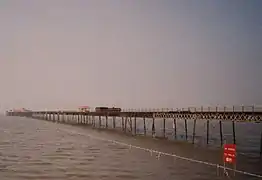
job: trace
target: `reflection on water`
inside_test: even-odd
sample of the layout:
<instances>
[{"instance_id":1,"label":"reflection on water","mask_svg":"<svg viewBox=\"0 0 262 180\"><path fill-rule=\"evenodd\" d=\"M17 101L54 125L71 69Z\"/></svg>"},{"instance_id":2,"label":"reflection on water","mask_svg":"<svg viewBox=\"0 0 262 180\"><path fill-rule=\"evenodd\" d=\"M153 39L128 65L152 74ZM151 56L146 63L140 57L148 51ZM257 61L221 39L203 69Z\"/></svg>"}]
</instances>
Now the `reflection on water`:
<instances>
[{"instance_id":1,"label":"reflection on water","mask_svg":"<svg viewBox=\"0 0 262 180\"><path fill-rule=\"evenodd\" d=\"M44 121L14 117L0 117L0 174L1 180L24 179L50 179L54 180L65 179L107 179L111 180L120 179L146 179L150 180L169 179L227 179L217 175L217 169L206 165L198 164L163 156L158 160L153 153L153 157L148 153L137 149L133 149L108 142L90 138L89 135L104 138L111 139L147 148L171 153L175 153L184 156L219 163L221 160L221 155L219 151L215 150L209 150L197 147L193 148L191 145L183 143L173 143L141 137L130 137L119 133L115 133L107 131L100 131L85 127L73 126L53 123ZM257 172L261 170L261 162L254 159L241 157L241 162L237 167ZM247 177L242 175L238 175L237 179L246 179Z\"/></svg>"}]
</instances>

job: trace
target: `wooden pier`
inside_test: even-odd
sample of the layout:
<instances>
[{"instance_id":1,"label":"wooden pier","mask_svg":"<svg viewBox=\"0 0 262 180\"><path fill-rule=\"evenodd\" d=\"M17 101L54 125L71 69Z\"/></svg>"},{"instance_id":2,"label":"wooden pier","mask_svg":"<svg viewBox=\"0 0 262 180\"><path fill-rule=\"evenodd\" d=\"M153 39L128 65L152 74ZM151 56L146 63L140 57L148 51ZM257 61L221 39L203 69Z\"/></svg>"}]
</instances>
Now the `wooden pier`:
<instances>
[{"instance_id":1,"label":"wooden pier","mask_svg":"<svg viewBox=\"0 0 262 180\"><path fill-rule=\"evenodd\" d=\"M184 129L184 134L185 140L194 144L196 140L196 125L198 121L205 121L206 137L206 144L210 144L210 121L216 120L219 127L219 145L223 146L224 142L223 127L224 122L230 122L232 127L232 143L237 144L236 135L236 122L262 123L262 110L258 110L251 106L249 108L242 106L239 108L234 107L230 108L219 108L217 107L213 108L209 107L206 109L202 108L190 108L178 110L168 109L154 110L126 110L119 112L89 112L67 111L31 111L21 112L7 111L6 116L19 116L45 120L59 123L74 124L87 125L94 128L119 130L133 135L141 134L145 136L150 136L154 138L167 138L167 129L167 122L172 122L172 133L173 139L177 140L177 121L183 121ZM193 131L191 140L188 139L189 135L188 122L189 120L193 121ZM138 121L140 121L143 127L142 132L138 132ZM262 127L261 130L260 154L262 154ZM159 125L160 122L161 128Z\"/></svg>"}]
</instances>

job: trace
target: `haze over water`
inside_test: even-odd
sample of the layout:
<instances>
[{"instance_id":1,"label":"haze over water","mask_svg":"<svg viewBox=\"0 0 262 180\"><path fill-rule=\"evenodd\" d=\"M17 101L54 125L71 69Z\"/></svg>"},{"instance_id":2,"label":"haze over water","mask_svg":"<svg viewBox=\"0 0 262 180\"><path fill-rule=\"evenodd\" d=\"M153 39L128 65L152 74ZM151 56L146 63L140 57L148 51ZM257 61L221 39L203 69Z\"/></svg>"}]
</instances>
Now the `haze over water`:
<instances>
[{"instance_id":1,"label":"haze over water","mask_svg":"<svg viewBox=\"0 0 262 180\"><path fill-rule=\"evenodd\" d=\"M225 105L232 107L232 105L262 105L262 88L261 74L262 60L262 2L258 0L247 1L243 0L236 0L230 1L224 0L214 1L202 0L198 1L182 0L173 1L167 0L122 1L116 0L103 1L91 0L37 0L0 0L0 19L1 25L0 40L0 79L1 83L0 106L2 110L13 108L46 109L76 109L79 105L100 106L115 106L123 108L174 108Z\"/></svg>"}]
</instances>

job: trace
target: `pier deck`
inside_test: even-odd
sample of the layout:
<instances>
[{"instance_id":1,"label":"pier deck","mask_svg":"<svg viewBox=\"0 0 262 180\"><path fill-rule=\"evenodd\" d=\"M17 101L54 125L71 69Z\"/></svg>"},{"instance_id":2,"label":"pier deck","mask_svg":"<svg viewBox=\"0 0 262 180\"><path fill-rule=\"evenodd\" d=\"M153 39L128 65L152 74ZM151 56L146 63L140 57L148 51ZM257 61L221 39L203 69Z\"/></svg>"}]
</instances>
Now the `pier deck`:
<instances>
[{"instance_id":1,"label":"pier deck","mask_svg":"<svg viewBox=\"0 0 262 180\"><path fill-rule=\"evenodd\" d=\"M262 121L262 110L258 110L254 108L248 109L243 107L239 109L234 108L230 109L223 108L223 110L219 110L216 106L216 108L209 108L205 111L202 107L198 112L196 108L189 108L186 110L171 110L166 109L160 110L133 110L118 112L90 112L68 111L27 111L23 112L7 111L6 116L19 116L45 120L62 123L89 125L95 128L101 128L121 130L125 133L130 133L133 135L141 134L141 128L142 130L142 135L167 139L168 137L168 130L170 133L170 121L172 126L171 130L173 139L178 139L178 121L182 122L185 140L188 142L190 137L191 137L190 141L195 144L197 136L196 135L196 126L198 121L204 122L204 130L206 134L205 137L206 144L210 144L211 121L216 120L219 127L219 133L218 142L221 147L225 142L223 127L223 123L231 122L231 129L232 143L236 145L236 123L240 122L261 123ZM262 129L261 127L260 154L262 156ZM193 122L191 136L189 128L189 121ZM142 127L138 127L139 121Z\"/></svg>"}]
</instances>

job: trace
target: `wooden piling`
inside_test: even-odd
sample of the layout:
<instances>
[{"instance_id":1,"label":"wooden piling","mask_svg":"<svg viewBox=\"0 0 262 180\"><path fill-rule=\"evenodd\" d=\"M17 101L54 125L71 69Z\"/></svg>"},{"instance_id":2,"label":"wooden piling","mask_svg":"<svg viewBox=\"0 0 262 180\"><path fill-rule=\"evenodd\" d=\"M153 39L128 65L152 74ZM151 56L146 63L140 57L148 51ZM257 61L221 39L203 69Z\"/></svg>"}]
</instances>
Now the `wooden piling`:
<instances>
[{"instance_id":1,"label":"wooden piling","mask_svg":"<svg viewBox=\"0 0 262 180\"><path fill-rule=\"evenodd\" d=\"M223 145L223 132L222 125L222 121L220 119L219 123L220 131L220 136L221 148Z\"/></svg>"},{"instance_id":2,"label":"wooden piling","mask_svg":"<svg viewBox=\"0 0 262 180\"><path fill-rule=\"evenodd\" d=\"M195 136L196 132L195 134L196 128L196 119L194 119L193 130L193 137L192 142L194 145L195 141Z\"/></svg>"},{"instance_id":3,"label":"wooden piling","mask_svg":"<svg viewBox=\"0 0 262 180\"><path fill-rule=\"evenodd\" d=\"M207 120L207 135L206 133L207 137L206 141L208 142L206 142L208 146L209 142L209 120Z\"/></svg>"},{"instance_id":4,"label":"wooden piling","mask_svg":"<svg viewBox=\"0 0 262 180\"><path fill-rule=\"evenodd\" d=\"M235 127L235 121L233 119L232 123L233 137L233 143L236 144L236 140Z\"/></svg>"}]
</instances>

